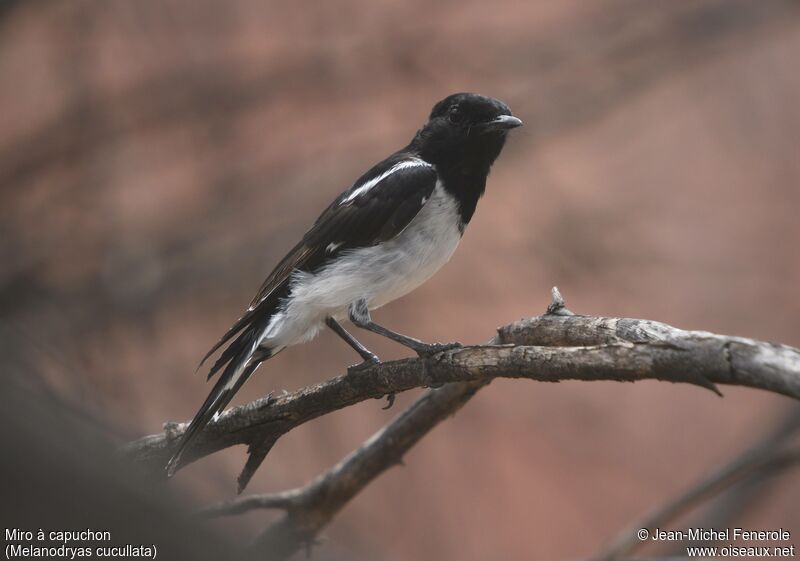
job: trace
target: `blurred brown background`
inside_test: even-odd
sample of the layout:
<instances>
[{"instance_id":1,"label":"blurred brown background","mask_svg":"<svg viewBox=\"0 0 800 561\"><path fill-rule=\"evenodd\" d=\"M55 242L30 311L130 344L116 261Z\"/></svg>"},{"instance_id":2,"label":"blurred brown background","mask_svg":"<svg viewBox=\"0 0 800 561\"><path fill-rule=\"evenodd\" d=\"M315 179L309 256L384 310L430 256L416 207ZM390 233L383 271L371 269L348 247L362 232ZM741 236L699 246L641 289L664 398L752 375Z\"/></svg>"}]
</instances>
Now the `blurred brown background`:
<instances>
[{"instance_id":1,"label":"blurred brown background","mask_svg":"<svg viewBox=\"0 0 800 561\"><path fill-rule=\"evenodd\" d=\"M491 337L495 326L545 310L552 285L559 286L574 312L652 318L677 325L800 345L800 4L792 1L589 2L356 2L306 4L286 1L30 2L5 0L0 6L0 322L24 342L17 351L69 398L105 421L121 442L191 416L210 388L193 371L199 358L245 307L264 276L331 199L376 161L408 142L436 100L455 91L475 91L503 99L527 124L513 135L490 178L489 188L454 260L428 284L375 315L383 324L428 340L479 342ZM411 451L403 468L391 470L360 495L328 529L322 559L558 559L588 556L635 516L670 497L760 435L792 405L788 399L751 390L724 388L725 400L699 389L665 384L568 383L553 385L499 380ZM251 493L298 486L344 456L415 397L400 395L392 412L371 401L305 425L280 441L250 485ZM289 350L260 369L235 403L312 383L341 372L358 356L327 332L312 343ZM232 496L245 451L237 447L192 465L171 482L200 504ZM784 527L800 537L800 482L789 473L776 481L738 522L751 530ZM216 524L230 535L250 539L270 514L258 513ZM362 339L383 358L404 357L404 349L368 334Z\"/></svg>"}]
</instances>

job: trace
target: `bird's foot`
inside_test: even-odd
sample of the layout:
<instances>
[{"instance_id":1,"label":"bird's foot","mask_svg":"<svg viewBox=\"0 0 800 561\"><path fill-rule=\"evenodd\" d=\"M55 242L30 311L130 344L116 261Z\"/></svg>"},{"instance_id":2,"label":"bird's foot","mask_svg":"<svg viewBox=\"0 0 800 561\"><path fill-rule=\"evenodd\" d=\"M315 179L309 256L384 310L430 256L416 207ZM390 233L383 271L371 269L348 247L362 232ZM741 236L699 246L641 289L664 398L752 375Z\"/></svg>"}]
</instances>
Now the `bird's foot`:
<instances>
[{"instance_id":1,"label":"bird's foot","mask_svg":"<svg viewBox=\"0 0 800 561\"><path fill-rule=\"evenodd\" d=\"M425 358L445 351L464 347L460 342L453 342L451 343L423 343L417 346L413 349L420 357Z\"/></svg>"},{"instance_id":2,"label":"bird's foot","mask_svg":"<svg viewBox=\"0 0 800 561\"><path fill-rule=\"evenodd\" d=\"M358 364L348 367L347 372L352 373L359 372L370 368L381 363L380 359L374 354L369 357L365 357L364 361Z\"/></svg>"}]
</instances>

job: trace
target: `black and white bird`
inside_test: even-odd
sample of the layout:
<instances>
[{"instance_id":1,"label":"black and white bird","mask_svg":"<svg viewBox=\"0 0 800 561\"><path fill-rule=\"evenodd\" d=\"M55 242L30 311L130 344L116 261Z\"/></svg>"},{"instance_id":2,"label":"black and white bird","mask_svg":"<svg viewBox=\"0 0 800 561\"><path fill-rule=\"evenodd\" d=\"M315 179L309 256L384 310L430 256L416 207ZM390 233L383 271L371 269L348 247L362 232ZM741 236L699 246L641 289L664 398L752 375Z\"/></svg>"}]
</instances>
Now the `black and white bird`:
<instances>
[{"instance_id":1,"label":"black and white bird","mask_svg":"<svg viewBox=\"0 0 800 561\"><path fill-rule=\"evenodd\" d=\"M226 347L209 371L209 379L222 369L220 378L189 425L166 469L171 476L194 437L225 408L229 401L260 364L287 347L312 340L327 324L363 358L362 367L380 361L338 323L348 318L355 326L383 335L426 356L453 345L428 344L373 323L369 312L410 292L431 277L453 254L484 190L490 168L504 146L508 131L523 124L502 101L470 93L453 94L435 105L426 124L416 134L409 144L374 166L332 202L303 237L270 274L244 314L207 353L201 364L227 343Z\"/></svg>"}]
</instances>

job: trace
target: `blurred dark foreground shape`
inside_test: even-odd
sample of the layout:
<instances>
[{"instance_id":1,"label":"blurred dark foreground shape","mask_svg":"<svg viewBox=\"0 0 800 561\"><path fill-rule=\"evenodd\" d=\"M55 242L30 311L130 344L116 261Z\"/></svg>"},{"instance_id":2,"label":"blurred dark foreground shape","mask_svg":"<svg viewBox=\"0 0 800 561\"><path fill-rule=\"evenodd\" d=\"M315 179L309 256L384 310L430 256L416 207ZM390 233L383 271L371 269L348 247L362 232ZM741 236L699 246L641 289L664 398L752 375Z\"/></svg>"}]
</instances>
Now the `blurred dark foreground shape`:
<instances>
[{"instance_id":1,"label":"blurred dark foreground shape","mask_svg":"<svg viewBox=\"0 0 800 561\"><path fill-rule=\"evenodd\" d=\"M37 532L85 531L110 532L111 539L107 541L55 541L21 540L4 543L3 550L10 543L36 547L77 547L155 546L158 560L208 560L231 559L236 548L205 528L200 528L201 521L186 514L191 512L178 496L164 486L143 479L118 457L110 440L97 423L53 394L29 371L6 366L3 384L3 405L0 409L0 446L3 451L0 476L3 485L1 514L4 541L9 529Z\"/></svg>"}]
</instances>

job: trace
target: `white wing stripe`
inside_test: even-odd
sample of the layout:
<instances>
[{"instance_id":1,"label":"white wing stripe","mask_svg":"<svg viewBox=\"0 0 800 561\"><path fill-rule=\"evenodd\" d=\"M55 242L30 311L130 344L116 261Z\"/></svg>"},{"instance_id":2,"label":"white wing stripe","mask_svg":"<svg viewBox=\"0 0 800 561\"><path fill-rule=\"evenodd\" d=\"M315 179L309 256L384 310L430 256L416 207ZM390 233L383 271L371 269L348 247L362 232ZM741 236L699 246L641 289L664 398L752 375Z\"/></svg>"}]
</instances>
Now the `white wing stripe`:
<instances>
[{"instance_id":1,"label":"white wing stripe","mask_svg":"<svg viewBox=\"0 0 800 561\"><path fill-rule=\"evenodd\" d=\"M367 182L360 186L347 196L340 204L343 205L350 203L352 200L371 189L385 179L390 175L400 170L412 167L430 167L430 164L417 158L401 161L379 176Z\"/></svg>"}]
</instances>

